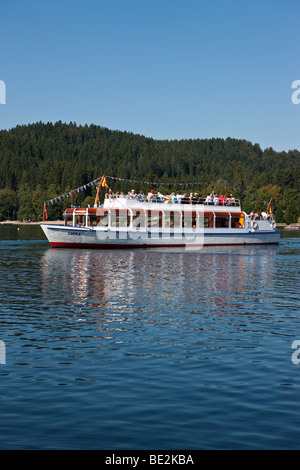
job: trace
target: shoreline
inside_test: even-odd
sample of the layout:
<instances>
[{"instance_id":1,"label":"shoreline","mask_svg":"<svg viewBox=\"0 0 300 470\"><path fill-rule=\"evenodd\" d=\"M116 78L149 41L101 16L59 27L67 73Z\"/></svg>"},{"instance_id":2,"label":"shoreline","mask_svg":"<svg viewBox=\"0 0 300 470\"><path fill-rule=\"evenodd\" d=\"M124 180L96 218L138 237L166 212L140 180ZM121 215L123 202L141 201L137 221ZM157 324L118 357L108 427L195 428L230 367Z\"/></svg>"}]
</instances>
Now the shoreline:
<instances>
[{"instance_id":1,"label":"shoreline","mask_svg":"<svg viewBox=\"0 0 300 470\"><path fill-rule=\"evenodd\" d=\"M2 221L1 220L0 225L39 225L44 223L56 225L63 225L65 221L61 220L56 220L58 221L52 221L42 222L44 221L36 222L32 222L26 221L28 222L18 221Z\"/></svg>"}]
</instances>

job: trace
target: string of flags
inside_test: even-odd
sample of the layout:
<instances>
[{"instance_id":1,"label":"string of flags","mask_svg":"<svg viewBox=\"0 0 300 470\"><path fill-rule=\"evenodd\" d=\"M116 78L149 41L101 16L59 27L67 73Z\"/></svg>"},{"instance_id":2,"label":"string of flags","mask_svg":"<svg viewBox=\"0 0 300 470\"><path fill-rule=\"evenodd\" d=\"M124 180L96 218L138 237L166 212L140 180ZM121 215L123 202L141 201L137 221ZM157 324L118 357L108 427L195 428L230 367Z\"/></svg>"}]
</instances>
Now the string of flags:
<instances>
[{"instance_id":1,"label":"string of flags","mask_svg":"<svg viewBox=\"0 0 300 470\"><path fill-rule=\"evenodd\" d=\"M218 180L202 182L188 182L183 183L173 182L148 182L137 180L128 179L111 176L105 175L107 176L102 176L84 185L45 202L47 205L56 203L75 194L75 195L86 190L91 187L96 186L100 184L101 187L108 188L107 179L110 179L127 183L139 184L155 186L157 187L161 186L179 188L184 188L193 187L197 185L203 186L208 185L219 183L230 186L235 190L248 196L255 200L260 200L254 195L252 194L231 184L231 183L225 180ZM267 205L269 202L261 200L259 201L263 204Z\"/></svg>"},{"instance_id":2,"label":"string of flags","mask_svg":"<svg viewBox=\"0 0 300 470\"><path fill-rule=\"evenodd\" d=\"M79 193L87 189L88 188L95 186L100 182L101 182L101 186L106 187L107 187L106 178L104 177L100 177L76 189L70 191L54 198L47 201L45 203L49 205L50 203L52 204L55 202L61 202L62 199L67 198L73 195L74 194Z\"/></svg>"}]
</instances>

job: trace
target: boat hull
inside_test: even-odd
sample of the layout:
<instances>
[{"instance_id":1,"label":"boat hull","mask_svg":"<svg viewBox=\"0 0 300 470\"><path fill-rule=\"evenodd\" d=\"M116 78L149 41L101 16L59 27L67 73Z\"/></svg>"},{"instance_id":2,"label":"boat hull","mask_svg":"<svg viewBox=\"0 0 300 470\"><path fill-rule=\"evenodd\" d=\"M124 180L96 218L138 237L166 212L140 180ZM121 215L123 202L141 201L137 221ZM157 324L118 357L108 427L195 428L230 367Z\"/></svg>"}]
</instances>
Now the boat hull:
<instances>
[{"instance_id":1,"label":"boat hull","mask_svg":"<svg viewBox=\"0 0 300 470\"><path fill-rule=\"evenodd\" d=\"M230 230L230 233L223 230L218 231L209 229L204 229L201 233L192 231L186 232L166 232L162 231L152 232L145 231L141 232L135 231L106 230L106 231L82 227L80 228L55 225L41 224L41 226L52 247L57 248L111 249L154 248L184 248L192 250L198 250L205 246L259 245L264 244L279 244L280 233L276 230L268 231L255 231L240 229Z\"/></svg>"}]
</instances>

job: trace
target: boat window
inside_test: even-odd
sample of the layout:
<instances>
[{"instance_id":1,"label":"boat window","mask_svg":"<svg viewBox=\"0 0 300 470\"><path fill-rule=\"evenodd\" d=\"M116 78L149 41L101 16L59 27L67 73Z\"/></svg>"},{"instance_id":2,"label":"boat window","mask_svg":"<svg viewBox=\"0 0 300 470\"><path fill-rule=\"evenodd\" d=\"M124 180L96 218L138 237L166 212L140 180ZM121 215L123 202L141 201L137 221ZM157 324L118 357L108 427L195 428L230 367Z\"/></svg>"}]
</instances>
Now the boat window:
<instances>
[{"instance_id":1,"label":"boat window","mask_svg":"<svg viewBox=\"0 0 300 470\"><path fill-rule=\"evenodd\" d=\"M96 220L96 222L97 226L102 227L106 227L108 226L109 218L109 212L107 211L103 211L103 214L97 215Z\"/></svg>"},{"instance_id":2,"label":"boat window","mask_svg":"<svg viewBox=\"0 0 300 470\"><path fill-rule=\"evenodd\" d=\"M164 226L168 228L180 228L181 226L181 212L177 211L171 211L165 213L165 217Z\"/></svg>"},{"instance_id":3,"label":"boat window","mask_svg":"<svg viewBox=\"0 0 300 470\"><path fill-rule=\"evenodd\" d=\"M89 215L88 222L89 226L92 227L96 225L96 219L93 215Z\"/></svg>"},{"instance_id":4,"label":"boat window","mask_svg":"<svg viewBox=\"0 0 300 470\"><path fill-rule=\"evenodd\" d=\"M214 213L212 212L208 213L204 212L206 213L201 212L203 213L199 213L199 228L213 228L214 226Z\"/></svg>"},{"instance_id":5,"label":"boat window","mask_svg":"<svg viewBox=\"0 0 300 470\"><path fill-rule=\"evenodd\" d=\"M244 214L238 214L236 215L232 215L231 223L231 227L234 228L244 228L244 224L245 220Z\"/></svg>"},{"instance_id":6,"label":"boat window","mask_svg":"<svg viewBox=\"0 0 300 470\"><path fill-rule=\"evenodd\" d=\"M129 211L125 210L113 209L111 211L111 226L114 227L128 227L130 224L130 216Z\"/></svg>"},{"instance_id":7,"label":"boat window","mask_svg":"<svg viewBox=\"0 0 300 470\"><path fill-rule=\"evenodd\" d=\"M75 225L77 226L81 226L85 225L85 217L81 215L80 216L76 215L75 218Z\"/></svg>"},{"instance_id":8,"label":"boat window","mask_svg":"<svg viewBox=\"0 0 300 470\"><path fill-rule=\"evenodd\" d=\"M215 227L218 228L229 228L229 215L223 215L225 214L220 215L216 214Z\"/></svg>"},{"instance_id":9,"label":"boat window","mask_svg":"<svg viewBox=\"0 0 300 470\"><path fill-rule=\"evenodd\" d=\"M162 211L150 210L148 210L147 213L147 227L155 228L157 227L158 228L162 227L162 221L163 215Z\"/></svg>"},{"instance_id":10,"label":"boat window","mask_svg":"<svg viewBox=\"0 0 300 470\"><path fill-rule=\"evenodd\" d=\"M133 227L137 229L144 227L145 227L145 212L143 211L135 211L137 212L133 212Z\"/></svg>"},{"instance_id":11,"label":"boat window","mask_svg":"<svg viewBox=\"0 0 300 470\"><path fill-rule=\"evenodd\" d=\"M196 228L196 224L197 218L196 212L189 212L183 211L182 216L182 227L187 228Z\"/></svg>"}]
</instances>

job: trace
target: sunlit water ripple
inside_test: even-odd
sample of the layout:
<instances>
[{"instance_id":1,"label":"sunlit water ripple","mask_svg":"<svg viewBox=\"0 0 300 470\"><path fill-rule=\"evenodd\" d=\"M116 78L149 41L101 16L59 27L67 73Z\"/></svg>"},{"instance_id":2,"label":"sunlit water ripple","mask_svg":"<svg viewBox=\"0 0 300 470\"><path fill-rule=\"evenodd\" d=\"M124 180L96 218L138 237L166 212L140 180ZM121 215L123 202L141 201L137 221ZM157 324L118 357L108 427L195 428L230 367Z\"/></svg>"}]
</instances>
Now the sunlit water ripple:
<instances>
[{"instance_id":1,"label":"sunlit water ripple","mask_svg":"<svg viewBox=\"0 0 300 470\"><path fill-rule=\"evenodd\" d=\"M197 252L182 251L172 252L155 250L107 251L50 249L38 227L20 227L19 231L11 227L0 227L0 300L1 304L0 339L5 342L6 364L0 364L0 449L230 449L299 449L299 402L300 366L292 362L292 341L300 340L299 299L299 266L300 238L293 234L281 239L279 247L206 248Z\"/></svg>"}]
</instances>

